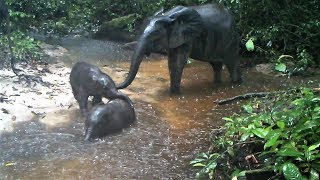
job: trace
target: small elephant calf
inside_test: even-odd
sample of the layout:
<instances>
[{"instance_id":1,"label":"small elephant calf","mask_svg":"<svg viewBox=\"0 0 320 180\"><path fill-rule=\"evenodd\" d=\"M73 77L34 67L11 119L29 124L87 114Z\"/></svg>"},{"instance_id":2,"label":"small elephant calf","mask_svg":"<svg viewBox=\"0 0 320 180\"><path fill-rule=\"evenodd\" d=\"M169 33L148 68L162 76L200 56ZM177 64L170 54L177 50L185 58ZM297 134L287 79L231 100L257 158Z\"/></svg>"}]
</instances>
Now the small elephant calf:
<instances>
[{"instance_id":1,"label":"small elephant calf","mask_svg":"<svg viewBox=\"0 0 320 180\"><path fill-rule=\"evenodd\" d=\"M102 137L112 133L119 132L124 128L129 127L136 119L135 111L132 105L126 101L120 99L112 100L105 104L101 104L94 106L92 110L89 113L86 119L85 124L86 128L85 133L85 141L87 141L97 137Z\"/></svg>"},{"instance_id":2,"label":"small elephant calf","mask_svg":"<svg viewBox=\"0 0 320 180\"><path fill-rule=\"evenodd\" d=\"M93 96L93 105L98 104L102 102L102 97L106 97L110 100L117 99L117 98L122 99L128 102L132 107L132 102L126 95L122 93L117 90L114 82L111 77L104 73L97 67L88 63L84 62L77 62L73 67L70 74L70 82L74 96L78 103L80 108L81 114L86 117L88 110L87 104L89 96Z\"/></svg>"}]
</instances>

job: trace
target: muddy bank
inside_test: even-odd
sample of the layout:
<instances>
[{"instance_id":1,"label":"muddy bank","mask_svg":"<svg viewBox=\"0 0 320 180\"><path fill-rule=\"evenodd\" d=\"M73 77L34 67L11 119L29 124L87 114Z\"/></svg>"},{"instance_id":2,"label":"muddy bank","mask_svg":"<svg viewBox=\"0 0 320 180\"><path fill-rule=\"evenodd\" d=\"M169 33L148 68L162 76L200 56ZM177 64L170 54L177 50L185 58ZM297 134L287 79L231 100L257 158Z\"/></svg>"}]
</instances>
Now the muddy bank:
<instances>
[{"instance_id":1,"label":"muddy bank","mask_svg":"<svg viewBox=\"0 0 320 180\"><path fill-rule=\"evenodd\" d=\"M70 68L66 67L59 59L68 51L60 46L55 47L47 44L43 44L44 52L49 56L50 60L48 65L39 65L35 64L27 65L18 64L18 68L23 69L25 73L34 76L40 76L45 82L49 83L49 86L42 85L38 83L22 81L10 70L4 69L0 71L0 96L5 99L0 104L1 109L0 112L0 131L11 131L15 125L17 123L30 120L35 116L41 116L45 120L47 116L61 110L73 108L75 102L71 90L70 91L69 78ZM51 121L51 123L61 123L58 121Z\"/></svg>"}]
</instances>

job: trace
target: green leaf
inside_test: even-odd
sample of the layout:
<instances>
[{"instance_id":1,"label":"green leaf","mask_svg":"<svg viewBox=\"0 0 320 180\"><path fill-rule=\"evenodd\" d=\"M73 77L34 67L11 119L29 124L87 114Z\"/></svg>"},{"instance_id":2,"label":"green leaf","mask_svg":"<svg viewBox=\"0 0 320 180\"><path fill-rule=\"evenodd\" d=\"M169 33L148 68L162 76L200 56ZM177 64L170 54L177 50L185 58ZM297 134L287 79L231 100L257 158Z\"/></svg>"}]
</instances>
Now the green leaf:
<instances>
[{"instance_id":1,"label":"green leaf","mask_svg":"<svg viewBox=\"0 0 320 180\"><path fill-rule=\"evenodd\" d=\"M233 119L232 119L228 117L223 117L223 120L231 122L234 122Z\"/></svg>"},{"instance_id":2,"label":"green leaf","mask_svg":"<svg viewBox=\"0 0 320 180\"><path fill-rule=\"evenodd\" d=\"M310 176L309 180L319 180L319 174L315 169L311 169L310 174Z\"/></svg>"},{"instance_id":3,"label":"green leaf","mask_svg":"<svg viewBox=\"0 0 320 180\"><path fill-rule=\"evenodd\" d=\"M201 163L197 163L192 165L194 166L192 167L204 167L207 166Z\"/></svg>"},{"instance_id":4,"label":"green leaf","mask_svg":"<svg viewBox=\"0 0 320 180\"><path fill-rule=\"evenodd\" d=\"M312 145L308 148L308 151L312 151L319 147L320 146L320 142L317 143Z\"/></svg>"},{"instance_id":5,"label":"green leaf","mask_svg":"<svg viewBox=\"0 0 320 180\"><path fill-rule=\"evenodd\" d=\"M277 121L276 123L278 127L282 130L284 130L285 126L285 123L282 121Z\"/></svg>"},{"instance_id":6,"label":"green leaf","mask_svg":"<svg viewBox=\"0 0 320 180\"><path fill-rule=\"evenodd\" d=\"M295 164L291 163L285 163L282 168L283 174L285 178L285 179L290 180L306 180L307 178L303 177L298 168Z\"/></svg>"},{"instance_id":7,"label":"green leaf","mask_svg":"<svg viewBox=\"0 0 320 180\"><path fill-rule=\"evenodd\" d=\"M283 149L279 151L278 152L277 154L281 156L285 156L298 157L303 157L304 153L300 152L297 150L293 148L285 148L287 149Z\"/></svg>"},{"instance_id":8,"label":"green leaf","mask_svg":"<svg viewBox=\"0 0 320 180\"><path fill-rule=\"evenodd\" d=\"M244 141L247 140L250 136L250 134L249 133L246 133L242 134L242 135L240 139L240 141Z\"/></svg>"},{"instance_id":9,"label":"green leaf","mask_svg":"<svg viewBox=\"0 0 320 180\"><path fill-rule=\"evenodd\" d=\"M217 165L217 162L215 161L211 161L206 167L206 171L204 172L209 173L209 171L215 169Z\"/></svg>"},{"instance_id":10,"label":"green leaf","mask_svg":"<svg viewBox=\"0 0 320 180\"><path fill-rule=\"evenodd\" d=\"M187 64L192 64L193 60L194 59L189 58L187 61Z\"/></svg>"},{"instance_id":11,"label":"green leaf","mask_svg":"<svg viewBox=\"0 0 320 180\"><path fill-rule=\"evenodd\" d=\"M248 51L253 51L254 49L254 44L252 38L250 38L246 43L245 45Z\"/></svg>"},{"instance_id":12,"label":"green leaf","mask_svg":"<svg viewBox=\"0 0 320 180\"><path fill-rule=\"evenodd\" d=\"M281 133L278 131L270 131L268 134L268 136L271 136L267 138L270 139L265 143L264 148L265 149L267 148L275 145L277 141L280 136Z\"/></svg>"},{"instance_id":13,"label":"green leaf","mask_svg":"<svg viewBox=\"0 0 320 180\"><path fill-rule=\"evenodd\" d=\"M5 165L6 167L9 166L13 166L17 164L14 162L8 162L10 163L6 163Z\"/></svg>"},{"instance_id":14,"label":"green leaf","mask_svg":"<svg viewBox=\"0 0 320 180\"><path fill-rule=\"evenodd\" d=\"M303 131L307 129L311 129L310 130L315 127L320 126L320 122L318 121L306 121L305 123L298 127L295 131L295 133L301 133L299 132ZM311 130L310 133L312 132Z\"/></svg>"},{"instance_id":15,"label":"green leaf","mask_svg":"<svg viewBox=\"0 0 320 180\"><path fill-rule=\"evenodd\" d=\"M275 70L276 70L280 72L283 72L283 74L286 70L286 65L283 63L278 63L277 65L276 63Z\"/></svg>"},{"instance_id":16,"label":"green leaf","mask_svg":"<svg viewBox=\"0 0 320 180\"><path fill-rule=\"evenodd\" d=\"M244 177L246 175L246 171L242 171L236 170L236 171L232 173L232 180L238 180L238 177Z\"/></svg>"},{"instance_id":17,"label":"green leaf","mask_svg":"<svg viewBox=\"0 0 320 180\"><path fill-rule=\"evenodd\" d=\"M243 105L243 107L246 112L251 114L253 111L253 109L251 105Z\"/></svg>"},{"instance_id":18,"label":"green leaf","mask_svg":"<svg viewBox=\"0 0 320 180\"><path fill-rule=\"evenodd\" d=\"M257 129L253 129L252 132L252 133L261 138L265 138L267 135L269 131L268 129L260 128L255 128Z\"/></svg>"},{"instance_id":19,"label":"green leaf","mask_svg":"<svg viewBox=\"0 0 320 180\"><path fill-rule=\"evenodd\" d=\"M204 160L206 159L197 158L195 159L191 161L190 160L190 164L194 164L202 162L206 161Z\"/></svg>"}]
</instances>

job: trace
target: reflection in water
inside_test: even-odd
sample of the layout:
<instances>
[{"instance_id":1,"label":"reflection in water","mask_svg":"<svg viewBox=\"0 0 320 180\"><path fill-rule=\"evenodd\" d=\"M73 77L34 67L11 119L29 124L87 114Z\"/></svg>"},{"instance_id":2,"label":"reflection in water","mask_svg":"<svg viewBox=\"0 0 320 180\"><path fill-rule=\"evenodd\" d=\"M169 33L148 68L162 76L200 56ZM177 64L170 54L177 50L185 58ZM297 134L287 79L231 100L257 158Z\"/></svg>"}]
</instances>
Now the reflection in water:
<instances>
[{"instance_id":1,"label":"reflection in water","mask_svg":"<svg viewBox=\"0 0 320 180\"><path fill-rule=\"evenodd\" d=\"M4 179L140 179L193 179L195 172L188 164L197 153L208 148L208 139L211 129L223 124L222 117L231 115L239 110L239 102L227 105L219 106L214 103L215 100L249 92L278 90L288 88L305 80L300 80L281 78L276 79L253 71L243 72L245 81L241 86L228 84L229 79L225 71L223 76L224 82L218 86L212 85L212 69L205 63L194 63L186 66L182 79L182 96L170 96L168 92L169 86L169 78L166 58L161 56L155 56L143 61L136 78L130 86L122 91L129 95L134 102L138 120L134 125L120 133L89 143L83 142L84 124L78 117L79 112L74 108L40 117L30 121L19 123L15 128L14 132L2 134L0 141L0 176ZM62 44L69 49L69 54L65 56L66 64L70 66L76 61L83 60L98 65L118 83L122 81L125 77L130 65L127 61L132 53L119 49L119 45L113 43L84 39L69 39Z\"/></svg>"}]
</instances>

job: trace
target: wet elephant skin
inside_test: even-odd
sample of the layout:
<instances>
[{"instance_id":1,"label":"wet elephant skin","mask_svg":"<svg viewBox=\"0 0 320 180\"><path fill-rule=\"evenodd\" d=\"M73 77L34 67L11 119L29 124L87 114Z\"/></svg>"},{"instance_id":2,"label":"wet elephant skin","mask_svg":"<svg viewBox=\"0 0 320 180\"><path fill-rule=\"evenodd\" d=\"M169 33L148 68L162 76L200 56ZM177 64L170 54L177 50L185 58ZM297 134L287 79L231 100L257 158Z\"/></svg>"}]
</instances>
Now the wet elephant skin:
<instances>
[{"instance_id":1,"label":"wet elephant skin","mask_svg":"<svg viewBox=\"0 0 320 180\"><path fill-rule=\"evenodd\" d=\"M220 4L205 4L207 5L194 6L190 7L180 6L171 9L166 12L160 11L155 14L151 19L135 46L135 50L133 55L129 73L125 80L117 86L118 90L130 85L135 78L144 55L148 55L152 52L158 52L164 49L168 52L168 63L170 78L170 93L180 93L180 87L181 79L184 67L190 57L196 60L207 62L214 70L214 82L218 83L221 82L221 76L222 66L226 65L233 83L238 83L242 82L239 66L239 59L238 55L239 47L239 36L231 13L227 8Z\"/></svg>"},{"instance_id":2,"label":"wet elephant skin","mask_svg":"<svg viewBox=\"0 0 320 180\"><path fill-rule=\"evenodd\" d=\"M88 97L93 95L93 105L97 104L102 102L102 97L108 98L109 100L118 99L116 98L122 99L126 101L132 105L131 101L126 95L122 93L117 90L114 82L111 77L104 73L97 67L88 63L84 62L77 62L73 67L70 74L70 83L72 88L73 94L79 105L82 116L86 116L88 111Z\"/></svg>"},{"instance_id":3,"label":"wet elephant skin","mask_svg":"<svg viewBox=\"0 0 320 180\"><path fill-rule=\"evenodd\" d=\"M97 137L102 137L116 132L120 132L124 128L129 127L136 119L135 111L133 107L126 101L119 99L115 99L117 100L112 100L105 104L101 104L94 106L92 110L89 113L85 122L86 127L85 136L85 141L90 140Z\"/></svg>"}]
</instances>

